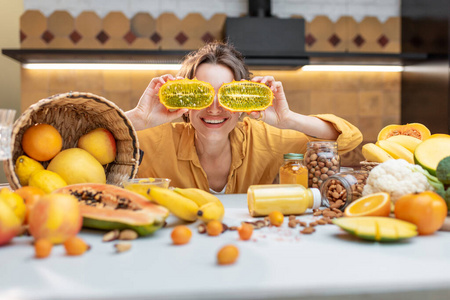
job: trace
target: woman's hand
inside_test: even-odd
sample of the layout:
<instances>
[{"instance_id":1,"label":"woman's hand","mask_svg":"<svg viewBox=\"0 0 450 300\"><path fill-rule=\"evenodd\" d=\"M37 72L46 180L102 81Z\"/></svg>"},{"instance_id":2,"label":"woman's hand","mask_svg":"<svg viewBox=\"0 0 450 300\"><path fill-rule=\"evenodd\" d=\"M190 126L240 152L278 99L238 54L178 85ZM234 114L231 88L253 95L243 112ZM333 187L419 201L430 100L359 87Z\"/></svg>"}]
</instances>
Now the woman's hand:
<instances>
[{"instance_id":1,"label":"woman's hand","mask_svg":"<svg viewBox=\"0 0 450 300\"><path fill-rule=\"evenodd\" d=\"M268 108L264 111L258 112L251 112L250 114L253 118L260 119L266 123L279 128L287 128L287 121L291 113L286 98L281 81L276 81L273 76L256 76L250 81L259 82L265 84L271 89L274 95L273 105Z\"/></svg>"},{"instance_id":2,"label":"woman's hand","mask_svg":"<svg viewBox=\"0 0 450 300\"><path fill-rule=\"evenodd\" d=\"M303 115L298 113L292 112L289 108L281 81L275 81L274 77L270 76L257 76L252 79L252 81L264 83L270 87L274 94L273 105L262 112L254 112L250 113L253 118L260 119L268 124L281 129L293 129L304 133L310 136L323 139L336 140L340 134L330 122L324 121L316 117Z\"/></svg>"},{"instance_id":3,"label":"woman's hand","mask_svg":"<svg viewBox=\"0 0 450 300\"><path fill-rule=\"evenodd\" d=\"M136 130L141 130L153 127L170 122L177 118L181 117L183 113L187 112L187 109L181 109L174 111L170 111L163 105L160 102L158 94L160 87L169 80L182 79L180 76L176 78L170 74L168 74L153 78L142 95L136 107L133 109L125 113L132 123Z\"/></svg>"}]
</instances>

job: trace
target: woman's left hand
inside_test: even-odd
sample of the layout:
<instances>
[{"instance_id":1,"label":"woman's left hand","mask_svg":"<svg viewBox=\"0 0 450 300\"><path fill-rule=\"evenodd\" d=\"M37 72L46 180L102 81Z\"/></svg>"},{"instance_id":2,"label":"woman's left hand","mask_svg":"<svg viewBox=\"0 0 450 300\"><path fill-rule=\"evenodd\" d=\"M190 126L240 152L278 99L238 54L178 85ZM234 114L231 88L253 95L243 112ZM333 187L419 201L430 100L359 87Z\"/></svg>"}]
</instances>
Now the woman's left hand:
<instances>
[{"instance_id":1,"label":"woman's left hand","mask_svg":"<svg viewBox=\"0 0 450 300\"><path fill-rule=\"evenodd\" d=\"M250 116L256 119L260 119L266 123L279 128L285 128L285 123L289 116L291 112L285 95L281 81L276 81L273 76L256 76L250 81L259 82L265 84L271 89L274 95L273 105L269 107L263 111L259 111L251 112Z\"/></svg>"}]
</instances>

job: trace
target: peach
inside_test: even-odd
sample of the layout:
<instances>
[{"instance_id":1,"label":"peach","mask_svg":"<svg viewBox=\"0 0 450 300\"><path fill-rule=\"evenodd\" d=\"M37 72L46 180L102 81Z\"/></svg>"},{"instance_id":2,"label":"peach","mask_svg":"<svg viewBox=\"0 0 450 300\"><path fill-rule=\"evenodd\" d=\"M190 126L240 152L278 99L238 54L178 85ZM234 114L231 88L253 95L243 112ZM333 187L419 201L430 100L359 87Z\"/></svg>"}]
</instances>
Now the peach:
<instances>
[{"instance_id":1,"label":"peach","mask_svg":"<svg viewBox=\"0 0 450 300\"><path fill-rule=\"evenodd\" d=\"M41 238L50 240L54 244L59 244L64 242L70 237L77 235L81 229L82 223L82 215L78 204L78 200L74 196L66 194L54 193L41 196L39 200L35 203L30 212L29 219L29 230L32 236L37 240Z\"/></svg>"},{"instance_id":2,"label":"peach","mask_svg":"<svg viewBox=\"0 0 450 300\"><path fill-rule=\"evenodd\" d=\"M16 236L19 232L21 228L21 222L19 218L15 214L13 210L4 202L0 200L0 246L6 244Z\"/></svg>"},{"instance_id":3,"label":"peach","mask_svg":"<svg viewBox=\"0 0 450 300\"><path fill-rule=\"evenodd\" d=\"M79 138L78 143L78 147L87 151L93 156L103 165L113 162L116 156L116 142L114 137L111 132L104 128L97 128L87 133Z\"/></svg>"}]
</instances>

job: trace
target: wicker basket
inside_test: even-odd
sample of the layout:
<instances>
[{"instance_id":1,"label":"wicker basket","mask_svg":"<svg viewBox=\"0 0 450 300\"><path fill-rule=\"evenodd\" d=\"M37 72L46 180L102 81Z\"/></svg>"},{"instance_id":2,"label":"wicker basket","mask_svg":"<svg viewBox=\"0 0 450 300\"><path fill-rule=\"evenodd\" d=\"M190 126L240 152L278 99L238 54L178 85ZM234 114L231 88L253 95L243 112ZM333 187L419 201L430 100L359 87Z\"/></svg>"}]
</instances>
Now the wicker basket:
<instances>
[{"instance_id":1,"label":"wicker basket","mask_svg":"<svg viewBox=\"0 0 450 300\"><path fill-rule=\"evenodd\" d=\"M115 161L104 166L108 184L119 185L124 179L133 178L137 172L139 161L139 146L136 133L132 124L119 107L112 102L102 97L90 93L74 92L59 94L43 99L32 105L15 121L12 132L12 158L4 162L4 170L10 186L14 189L21 187L19 180L14 171L15 163L18 157L25 154L21 146L22 137L26 129L37 123L45 123L54 126L60 133L63 139L63 149L76 147L79 137L91 130L100 127L108 129L114 136L116 140L117 152ZM49 162L43 162L45 168Z\"/></svg>"},{"instance_id":2,"label":"wicker basket","mask_svg":"<svg viewBox=\"0 0 450 300\"><path fill-rule=\"evenodd\" d=\"M381 163L375 162L361 161L360 164L361 165L361 169L366 171L370 171L375 167Z\"/></svg>"}]
</instances>

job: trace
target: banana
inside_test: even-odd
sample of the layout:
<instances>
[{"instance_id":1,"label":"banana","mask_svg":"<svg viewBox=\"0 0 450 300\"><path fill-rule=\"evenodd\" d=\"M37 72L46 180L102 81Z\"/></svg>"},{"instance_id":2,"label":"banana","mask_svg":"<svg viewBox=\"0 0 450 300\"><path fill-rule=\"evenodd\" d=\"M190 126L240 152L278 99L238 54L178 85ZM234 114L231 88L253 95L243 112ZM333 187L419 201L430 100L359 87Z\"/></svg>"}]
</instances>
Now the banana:
<instances>
[{"instance_id":1,"label":"banana","mask_svg":"<svg viewBox=\"0 0 450 300\"><path fill-rule=\"evenodd\" d=\"M197 220L197 214L199 207L195 202L190 199L183 196L171 190L165 188L159 187L150 187L150 195L154 201L161 205L165 207L173 214L183 220L191 222Z\"/></svg>"},{"instance_id":2,"label":"banana","mask_svg":"<svg viewBox=\"0 0 450 300\"><path fill-rule=\"evenodd\" d=\"M395 159L403 159L412 164L414 164L414 154L404 147L394 142L389 141L385 140L381 140L376 143L376 144L384 150Z\"/></svg>"},{"instance_id":3,"label":"banana","mask_svg":"<svg viewBox=\"0 0 450 300\"><path fill-rule=\"evenodd\" d=\"M387 152L378 146L373 143L368 143L362 146L362 154L367 161L372 162L377 162L382 163L392 158Z\"/></svg>"},{"instance_id":4,"label":"banana","mask_svg":"<svg viewBox=\"0 0 450 300\"><path fill-rule=\"evenodd\" d=\"M415 148L423 141L419 139L411 136L401 135L395 135L397 136L392 136L385 140L388 141L394 142L404 147L410 151L410 152L414 153Z\"/></svg>"},{"instance_id":5,"label":"banana","mask_svg":"<svg viewBox=\"0 0 450 300\"><path fill-rule=\"evenodd\" d=\"M220 202L220 201L217 197L210 193L200 189L194 188L174 188L173 190L183 196L190 199L195 202L199 206L201 206L207 203L212 202Z\"/></svg>"},{"instance_id":6,"label":"banana","mask_svg":"<svg viewBox=\"0 0 450 300\"><path fill-rule=\"evenodd\" d=\"M198 218L204 222L207 223L210 221L215 220L222 221L225 211L223 204L219 201L220 202L209 202L200 207L197 213Z\"/></svg>"}]
</instances>

